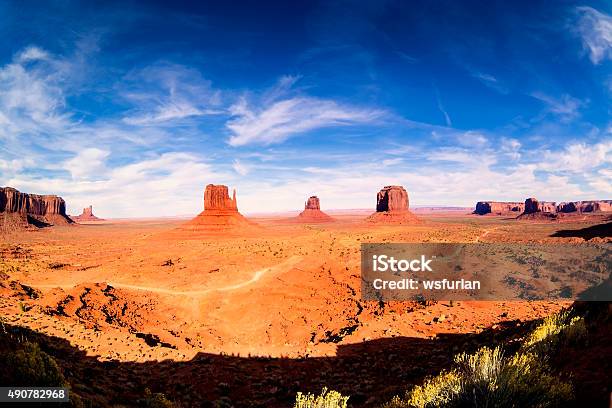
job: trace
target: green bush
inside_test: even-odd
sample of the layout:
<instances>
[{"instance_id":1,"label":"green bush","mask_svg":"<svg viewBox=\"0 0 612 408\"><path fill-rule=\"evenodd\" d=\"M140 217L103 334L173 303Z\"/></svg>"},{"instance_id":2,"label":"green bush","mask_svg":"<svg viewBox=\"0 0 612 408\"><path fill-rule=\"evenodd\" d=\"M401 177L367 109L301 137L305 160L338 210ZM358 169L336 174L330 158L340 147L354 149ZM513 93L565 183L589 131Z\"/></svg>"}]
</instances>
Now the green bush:
<instances>
[{"instance_id":1,"label":"green bush","mask_svg":"<svg viewBox=\"0 0 612 408\"><path fill-rule=\"evenodd\" d=\"M297 394L294 408L346 408L349 397L344 397L338 392L331 390L329 392L327 388L323 388L322 393L318 396L309 393L305 395L299 391Z\"/></svg>"},{"instance_id":2,"label":"green bush","mask_svg":"<svg viewBox=\"0 0 612 408\"><path fill-rule=\"evenodd\" d=\"M11 385L20 386L41 386L57 387L66 386L66 382L60 369L53 358L41 350L37 343L25 342L18 350L5 352L0 358L0 366L4 365L4 381L10 381Z\"/></svg>"}]
</instances>

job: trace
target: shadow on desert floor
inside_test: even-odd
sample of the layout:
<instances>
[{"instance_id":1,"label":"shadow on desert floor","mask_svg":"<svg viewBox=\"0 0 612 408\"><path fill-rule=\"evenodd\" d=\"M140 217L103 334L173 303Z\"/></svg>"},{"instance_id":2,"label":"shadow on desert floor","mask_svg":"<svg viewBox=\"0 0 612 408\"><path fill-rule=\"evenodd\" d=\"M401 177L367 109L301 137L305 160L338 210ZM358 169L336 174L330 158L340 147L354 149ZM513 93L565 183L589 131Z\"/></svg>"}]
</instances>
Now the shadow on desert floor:
<instances>
[{"instance_id":1,"label":"shadow on desert floor","mask_svg":"<svg viewBox=\"0 0 612 408\"><path fill-rule=\"evenodd\" d=\"M578 237L587 240L598 237L601 238L612 237L612 221L607 223L599 224L580 229L576 229L560 230L552 234L551 237Z\"/></svg>"},{"instance_id":2,"label":"shadow on desert floor","mask_svg":"<svg viewBox=\"0 0 612 408\"><path fill-rule=\"evenodd\" d=\"M350 396L351 407L372 407L387 401L395 395L402 395L411 385L421 383L424 378L451 366L454 356L462 351L471 352L484 345L505 344L505 349L511 353L518 343L513 341L522 337L533 326L533 322L510 321L477 334L443 334L434 339L400 337L386 338L339 346L334 357L316 357L295 359L220 355L199 352L191 361L127 362L112 361L102 362L73 346L66 340L6 324L0 332L0 339L26 339L40 344L42 350L53 356L61 367L74 392L92 401L93 406L138 406L147 388L156 393L162 393L182 406L195 406L212 407L221 402L238 407L291 407L297 391L319 393L324 386ZM1 341L0 351L7 346L9 342Z\"/></svg>"}]
</instances>

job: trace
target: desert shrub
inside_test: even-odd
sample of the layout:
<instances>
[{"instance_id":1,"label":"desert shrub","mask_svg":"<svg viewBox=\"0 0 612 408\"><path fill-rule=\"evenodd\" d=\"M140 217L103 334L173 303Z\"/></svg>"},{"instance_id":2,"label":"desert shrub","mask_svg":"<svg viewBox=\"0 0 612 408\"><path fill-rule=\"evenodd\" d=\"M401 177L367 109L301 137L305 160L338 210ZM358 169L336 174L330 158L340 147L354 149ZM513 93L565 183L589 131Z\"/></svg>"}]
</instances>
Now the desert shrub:
<instances>
[{"instance_id":1,"label":"desert shrub","mask_svg":"<svg viewBox=\"0 0 612 408\"><path fill-rule=\"evenodd\" d=\"M19 349L12 351L6 351L0 357L0 365L5 367L4 371L5 381L10 381L11 385L22 386L44 386L55 387L66 386L66 382L60 369L55 360L50 356L41 350L38 343L24 342Z\"/></svg>"},{"instance_id":2,"label":"desert shrub","mask_svg":"<svg viewBox=\"0 0 612 408\"><path fill-rule=\"evenodd\" d=\"M173 402L167 399L163 393L152 393L148 387L145 391L145 406L151 408L174 408L175 406Z\"/></svg>"},{"instance_id":3,"label":"desert shrub","mask_svg":"<svg viewBox=\"0 0 612 408\"><path fill-rule=\"evenodd\" d=\"M342 396L339 392L323 388L321 394L317 396L309 393L305 395L299 391L297 394L294 408L346 408L349 397Z\"/></svg>"},{"instance_id":4,"label":"desert shrub","mask_svg":"<svg viewBox=\"0 0 612 408\"><path fill-rule=\"evenodd\" d=\"M425 381L423 385L417 386L408 392L404 398L395 397L392 401L386 404L383 408L426 408L443 407L447 408L474 407L538 407L542 408L562 406L572 398L572 387L551 374L549 368L535 354L522 352L510 357L505 357L500 347L493 349L484 347L471 355L464 353L455 357L455 368Z\"/></svg>"},{"instance_id":5,"label":"desert shrub","mask_svg":"<svg viewBox=\"0 0 612 408\"><path fill-rule=\"evenodd\" d=\"M459 373L454 370L449 372L443 372L436 376L425 381L423 385L414 387L407 395L405 399L401 399L399 396L394 397L392 401L384 406L384 408L432 407L444 406L452 401L461 392L461 379Z\"/></svg>"},{"instance_id":6,"label":"desert shrub","mask_svg":"<svg viewBox=\"0 0 612 408\"><path fill-rule=\"evenodd\" d=\"M573 345L578 344L585 340L587 335L587 328L583 317L571 317L569 311L564 311L547 317L532 331L523 344L522 349L526 351L532 352L544 357L556 353L561 345Z\"/></svg>"}]
</instances>

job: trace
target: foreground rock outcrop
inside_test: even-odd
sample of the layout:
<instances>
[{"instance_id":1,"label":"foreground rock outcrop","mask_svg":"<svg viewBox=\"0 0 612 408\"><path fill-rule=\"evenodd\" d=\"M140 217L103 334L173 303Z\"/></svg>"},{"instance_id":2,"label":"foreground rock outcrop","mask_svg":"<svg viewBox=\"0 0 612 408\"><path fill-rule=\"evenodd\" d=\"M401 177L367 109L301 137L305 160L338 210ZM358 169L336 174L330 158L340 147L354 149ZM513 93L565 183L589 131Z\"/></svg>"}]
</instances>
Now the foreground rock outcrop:
<instances>
[{"instance_id":1,"label":"foreground rock outcrop","mask_svg":"<svg viewBox=\"0 0 612 408\"><path fill-rule=\"evenodd\" d=\"M104 221L100 218L96 217L93 213L92 205L88 207L84 208L81 214L77 216L73 216L71 217L74 221L81 222Z\"/></svg>"},{"instance_id":2,"label":"foreground rock outcrop","mask_svg":"<svg viewBox=\"0 0 612 408\"><path fill-rule=\"evenodd\" d=\"M420 221L414 214L409 211L409 199L408 194L403 186L386 186L377 193L376 212L371 215L366 219L368 222L402 224L415 223Z\"/></svg>"},{"instance_id":3,"label":"foreground rock outcrop","mask_svg":"<svg viewBox=\"0 0 612 408\"><path fill-rule=\"evenodd\" d=\"M331 222L335 220L332 217L320 210L320 199L316 196L311 196L305 203L305 209L294 219L299 222L312 223L318 223Z\"/></svg>"},{"instance_id":4,"label":"foreground rock outcrop","mask_svg":"<svg viewBox=\"0 0 612 408\"><path fill-rule=\"evenodd\" d=\"M216 185L210 184L206 186L204 194L204 211L190 221L180 227L182 229L193 230L205 232L228 232L232 230L240 232L258 225L246 219L238 210L235 189L231 199L229 195L228 187L224 185Z\"/></svg>"},{"instance_id":5,"label":"foreground rock outcrop","mask_svg":"<svg viewBox=\"0 0 612 408\"><path fill-rule=\"evenodd\" d=\"M66 215L66 206L65 201L61 197L54 195L42 195L23 193L11 187L4 187L0 189L0 228L5 229L13 229L26 228L30 226L37 227L44 227L54 225L65 225L74 222Z\"/></svg>"}]
</instances>

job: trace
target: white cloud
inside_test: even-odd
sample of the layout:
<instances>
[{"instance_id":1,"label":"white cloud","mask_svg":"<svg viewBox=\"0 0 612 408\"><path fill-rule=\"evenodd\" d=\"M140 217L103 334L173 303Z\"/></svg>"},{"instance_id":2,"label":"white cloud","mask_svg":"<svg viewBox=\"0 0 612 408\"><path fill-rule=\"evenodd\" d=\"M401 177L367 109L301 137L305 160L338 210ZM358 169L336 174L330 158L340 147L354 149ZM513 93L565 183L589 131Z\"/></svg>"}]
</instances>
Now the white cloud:
<instances>
[{"instance_id":1,"label":"white cloud","mask_svg":"<svg viewBox=\"0 0 612 408\"><path fill-rule=\"evenodd\" d=\"M580 114L579 110L585 104L582 101L569 95L564 94L558 99L540 92L533 92L531 96L545 103L547 107L546 111L551 113L560 118L564 122L568 122L578 117Z\"/></svg>"},{"instance_id":2,"label":"white cloud","mask_svg":"<svg viewBox=\"0 0 612 408\"><path fill-rule=\"evenodd\" d=\"M34 46L30 46L25 49L20 53L18 55L16 59L19 63L21 63L38 60L44 60L49 58L49 54L44 50L38 47Z\"/></svg>"},{"instance_id":3,"label":"white cloud","mask_svg":"<svg viewBox=\"0 0 612 408\"><path fill-rule=\"evenodd\" d=\"M155 125L194 117L224 113L224 110L219 108L221 101L221 96L219 91L212 89L211 82L203 78L198 71L181 65L164 63L158 63L141 70L134 71L127 75L124 82L121 86L121 95L135 106L123 120L127 124L139 126Z\"/></svg>"},{"instance_id":4,"label":"white cloud","mask_svg":"<svg viewBox=\"0 0 612 408\"><path fill-rule=\"evenodd\" d=\"M486 86L502 94L507 94L508 90L501 81L492 75L486 73L478 72L470 72L472 76Z\"/></svg>"},{"instance_id":5,"label":"white cloud","mask_svg":"<svg viewBox=\"0 0 612 408\"><path fill-rule=\"evenodd\" d=\"M591 145L583 143L573 143L566 146L563 150L557 151L547 151L543 152L541 159L537 166L541 170L571 173L585 173L602 165L612 165L612 140Z\"/></svg>"},{"instance_id":6,"label":"white cloud","mask_svg":"<svg viewBox=\"0 0 612 408\"><path fill-rule=\"evenodd\" d=\"M246 176L250 171L250 167L241 162L241 161L237 159L233 161L232 167L235 172L242 176Z\"/></svg>"},{"instance_id":7,"label":"white cloud","mask_svg":"<svg viewBox=\"0 0 612 408\"><path fill-rule=\"evenodd\" d=\"M484 147L488 144L488 140L485 135L478 131L468 131L463 133L459 133L455 136L458 143L464 146L473 148L474 147Z\"/></svg>"},{"instance_id":8,"label":"white cloud","mask_svg":"<svg viewBox=\"0 0 612 408\"><path fill-rule=\"evenodd\" d=\"M501 143L501 152L505 154L512 160L518 160L521 158L520 147L521 149L521 144L518 140L510 138L502 138Z\"/></svg>"},{"instance_id":9,"label":"white cloud","mask_svg":"<svg viewBox=\"0 0 612 408\"><path fill-rule=\"evenodd\" d=\"M75 180L90 179L97 179L106 175L107 170L104 164L110 153L111 152L96 148L86 148L78 153L76 156L64 162L63 167L70 172L72 177Z\"/></svg>"},{"instance_id":10,"label":"white cloud","mask_svg":"<svg viewBox=\"0 0 612 408\"><path fill-rule=\"evenodd\" d=\"M209 182L224 182L229 178L221 173L214 173L209 165L193 154L185 153L166 153L148 159L109 169L100 177L94 179L50 178L45 177L37 178L26 175L18 175L8 180L7 184L27 192L60 194L66 199L69 212L75 213L85 206L93 205L96 213L103 217L136 217L169 216L183 214L194 214L202 211L203 188Z\"/></svg>"},{"instance_id":11,"label":"white cloud","mask_svg":"<svg viewBox=\"0 0 612 408\"><path fill-rule=\"evenodd\" d=\"M309 97L296 97L275 102L261 110L255 110L249 107L245 99L243 99L229 109L235 117L227 123L227 127L232 133L228 143L233 146L241 146L249 144L261 144L266 145L283 142L290 137L320 128L339 126L348 126L357 124L372 123L381 117L383 112L379 110L365 109L340 104L334 101Z\"/></svg>"},{"instance_id":12,"label":"white cloud","mask_svg":"<svg viewBox=\"0 0 612 408\"><path fill-rule=\"evenodd\" d=\"M583 46L588 53L593 64L598 64L607 59L612 58L612 16L586 6L576 8L580 16L576 27L582 39Z\"/></svg>"}]
</instances>

